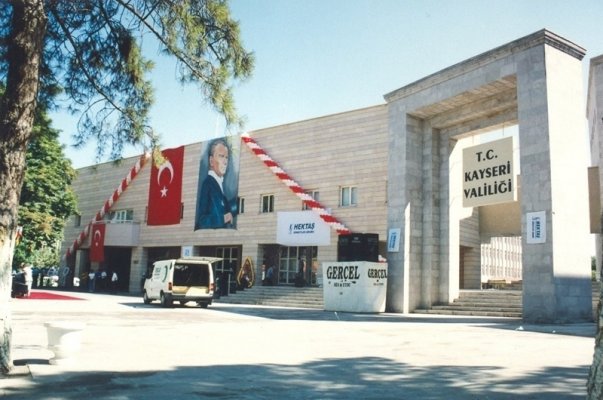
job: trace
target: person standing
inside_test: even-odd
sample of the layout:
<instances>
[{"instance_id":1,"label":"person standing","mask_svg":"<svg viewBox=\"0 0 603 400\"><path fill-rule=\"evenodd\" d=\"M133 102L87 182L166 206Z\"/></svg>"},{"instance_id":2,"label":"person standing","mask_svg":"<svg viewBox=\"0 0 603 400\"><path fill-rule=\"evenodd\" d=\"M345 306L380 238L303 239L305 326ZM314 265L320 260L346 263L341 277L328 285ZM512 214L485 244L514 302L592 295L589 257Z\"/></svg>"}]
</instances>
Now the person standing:
<instances>
[{"instance_id":1,"label":"person standing","mask_svg":"<svg viewBox=\"0 0 603 400\"><path fill-rule=\"evenodd\" d=\"M266 284L266 266L264 262L261 266L261 281L263 286L267 285Z\"/></svg>"},{"instance_id":2,"label":"person standing","mask_svg":"<svg viewBox=\"0 0 603 400\"><path fill-rule=\"evenodd\" d=\"M266 272L266 277L265 281L267 286L273 286L274 284L274 267L272 266L270 266Z\"/></svg>"},{"instance_id":3,"label":"person standing","mask_svg":"<svg viewBox=\"0 0 603 400\"><path fill-rule=\"evenodd\" d=\"M31 293L33 278L32 268L30 264L25 264L23 269L25 282L27 288L27 292L25 296L25 297L29 297Z\"/></svg>"},{"instance_id":4,"label":"person standing","mask_svg":"<svg viewBox=\"0 0 603 400\"><path fill-rule=\"evenodd\" d=\"M96 275L94 271L92 270L91 270L88 275L88 288L89 292L94 292L95 290L95 279Z\"/></svg>"},{"instance_id":5,"label":"person standing","mask_svg":"<svg viewBox=\"0 0 603 400\"><path fill-rule=\"evenodd\" d=\"M97 286L99 287L99 291L103 291L106 292L109 288L108 281L108 277L107 273L105 269L102 269L100 275L100 286L97 281Z\"/></svg>"},{"instance_id":6,"label":"person standing","mask_svg":"<svg viewBox=\"0 0 603 400\"><path fill-rule=\"evenodd\" d=\"M114 294L117 291L118 277L117 273L114 270L111 277L111 290Z\"/></svg>"}]
</instances>

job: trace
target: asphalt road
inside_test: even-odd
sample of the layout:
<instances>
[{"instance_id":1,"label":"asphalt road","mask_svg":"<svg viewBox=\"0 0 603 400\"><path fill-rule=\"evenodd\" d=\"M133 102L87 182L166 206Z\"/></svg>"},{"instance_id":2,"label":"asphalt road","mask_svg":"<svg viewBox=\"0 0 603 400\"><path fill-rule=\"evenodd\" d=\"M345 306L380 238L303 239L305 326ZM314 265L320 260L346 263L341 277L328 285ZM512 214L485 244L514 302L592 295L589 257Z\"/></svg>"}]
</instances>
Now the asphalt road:
<instances>
[{"instance_id":1,"label":"asphalt road","mask_svg":"<svg viewBox=\"0 0 603 400\"><path fill-rule=\"evenodd\" d=\"M48 300L16 299L11 301L13 324L13 359L17 366L9 377L0 379L0 397L8 399L212 399L583 399L586 394L585 385L594 350L595 324L528 326L516 319L451 317L389 314L353 314L301 309L243 306L215 303L206 310L190 305L164 309L156 303L144 305L138 297L66 292L83 300ZM51 365L52 352L48 350L45 322L82 322L81 347L72 365Z\"/></svg>"}]
</instances>

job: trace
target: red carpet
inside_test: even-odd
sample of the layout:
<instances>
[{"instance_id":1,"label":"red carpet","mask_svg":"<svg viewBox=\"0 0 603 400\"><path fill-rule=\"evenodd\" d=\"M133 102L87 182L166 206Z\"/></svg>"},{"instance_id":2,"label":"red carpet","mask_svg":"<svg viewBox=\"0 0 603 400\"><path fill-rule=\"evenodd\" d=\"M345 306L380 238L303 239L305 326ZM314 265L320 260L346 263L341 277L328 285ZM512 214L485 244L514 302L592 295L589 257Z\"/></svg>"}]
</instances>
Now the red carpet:
<instances>
[{"instance_id":1,"label":"red carpet","mask_svg":"<svg viewBox=\"0 0 603 400\"><path fill-rule=\"evenodd\" d=\"M84 300L81 298L75 297L58 294L50 292L32 290L29 297L22 297L19 299L34 299L39 300L37 299L50 300Z\"/></svg>"}]
</instances>

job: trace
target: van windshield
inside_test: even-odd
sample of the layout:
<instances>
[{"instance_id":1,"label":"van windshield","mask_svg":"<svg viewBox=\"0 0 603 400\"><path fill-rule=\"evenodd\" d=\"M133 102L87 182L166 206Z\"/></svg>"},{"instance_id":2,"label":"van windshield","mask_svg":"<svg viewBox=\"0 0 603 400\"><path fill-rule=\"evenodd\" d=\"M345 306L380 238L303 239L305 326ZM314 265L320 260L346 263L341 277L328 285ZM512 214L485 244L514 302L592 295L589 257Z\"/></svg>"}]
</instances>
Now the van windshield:
<instances>
[{"instance_id":1,"label":"van windshield","mask_svg":"<svg viewBox=\"0 0 603 400\"><path fill-rule=\"evenodd\" d=\"M209 286L209 265L203 264L174 264L173 284L176 286Z\"/></svg>"}]
</instances>

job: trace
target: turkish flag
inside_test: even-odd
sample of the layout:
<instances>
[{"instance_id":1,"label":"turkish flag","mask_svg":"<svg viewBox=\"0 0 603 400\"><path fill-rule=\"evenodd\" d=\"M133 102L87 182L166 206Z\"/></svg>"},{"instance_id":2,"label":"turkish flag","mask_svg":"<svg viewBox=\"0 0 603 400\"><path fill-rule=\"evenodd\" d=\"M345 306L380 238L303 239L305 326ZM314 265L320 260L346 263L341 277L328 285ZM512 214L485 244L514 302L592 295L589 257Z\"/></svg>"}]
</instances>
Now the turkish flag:
<instances>
[{"instance_id":1,"label":"turkish flag","mask_svg":"<svg viewBox=\"0 0 603 400\"><path fill-rule=\"evenodd\" d=\"M182 180L183 168L184 146L176 148L163 150L162 153L164 160L160 165L156 165L153 161L150 177L148 209L147 225L166 225L179 224L181 217L181 210Z\"/></svg>"},{"instance_id":2,"label":"turkish flag","mask_svg":"<svg viewBox=\"0 0 603 400\"><path fill-rule=\"evenodd\" d=\"M90 262L100 262L104 261L104 251L105 229L105 224L103 223L91 224L91 229L90 236L91 240L90 249Z\"/></svg>"}]
</instances>

